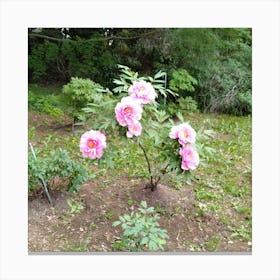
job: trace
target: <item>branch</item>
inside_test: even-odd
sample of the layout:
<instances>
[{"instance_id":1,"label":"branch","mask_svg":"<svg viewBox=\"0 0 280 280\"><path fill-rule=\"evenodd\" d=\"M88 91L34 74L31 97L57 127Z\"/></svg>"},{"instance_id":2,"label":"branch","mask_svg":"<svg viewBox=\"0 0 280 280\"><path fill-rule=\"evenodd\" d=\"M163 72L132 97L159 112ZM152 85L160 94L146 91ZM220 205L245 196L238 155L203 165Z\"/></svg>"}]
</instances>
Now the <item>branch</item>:
<instances>
[{"instance_id":1,"label":"branch","mask_svg":"<svg viewBox=\"0 0 280 280\"><path fill-rule=\"evenodd\" d=\"M150 163L145 150L144 148L140 142L140 140L138 143L140 148L141 148L144 154L147 164L150 177L151 188L152 186L153 188L153 178L151 172L151 168Z\"/></svg>"},{"instance_id":2,"label":"branch","mask_svg":"<svg viewBox=\"0 0 280 280\"><path fill-rule=\"evenodd\" d=\"M151 35L154 33L158 32L158 30L152 30L154 31L147 32L140 35L133 36L129 37L116 36L112 36L104 38L98 38L84 39L84 41L99 41L116 40L127 40L136 39L147 36ZM46 39L51 41L62 42L77 42L77 41L69 39L64 39L52 37L45 35L34 33L29 33L28 36L31 37Z\"/></svg>"},{"instance_id":3,"label":"branch","mask_svg":"<svg viewBox=\"0 0 280 280\"><path fill-rule=\"evenodd\" d=\"M48 36L34 33L29 33L28 36L31 37L36 37L46 39L51 41L64 42L71 41L73 40L66 39L62 39Z\"/></svg>"}]
</instances>

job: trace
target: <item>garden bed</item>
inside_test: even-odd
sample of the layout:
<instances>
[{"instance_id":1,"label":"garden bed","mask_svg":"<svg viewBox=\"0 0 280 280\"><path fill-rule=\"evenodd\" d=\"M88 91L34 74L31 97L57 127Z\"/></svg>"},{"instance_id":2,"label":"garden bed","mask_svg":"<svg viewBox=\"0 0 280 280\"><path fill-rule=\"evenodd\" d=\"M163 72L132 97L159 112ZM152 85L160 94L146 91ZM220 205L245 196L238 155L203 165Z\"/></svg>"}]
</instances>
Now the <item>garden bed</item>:
<instances>
[{"instance_id":1,"label":"garden bed","mask_svg":"<svg viewBox=\"0 0 280 280\"><path fill-rule=\"evenodd\" d=\"M198 168L196 175L196 181L191 185L185 184L179 188L172 184L168 185L162 182L154 192L144 187L148 180L141 170L130 172L124 161L120 161L120 166L106 170L99 170L97 166L93 164L91 168L98 171L96 178L87 180L76 194L70 194L63 190L57 189L51 190L54 206L50 206L44 193L40 190L30 195L28 203L28 252L105 252L122 251L117 241L121 239L122 232L120 227L112 227L112 223L117 220L119 216L137 210L141 201L145 200L149 206L153 206L160 217L159 222L161 228L166 229L169 237L163 251L172 252L251 252L251 132L251 119L247 117L233 117L196 114L191 117L193 122L202 124L209 129L214 129L217 133L216 139L211 141L211 145L217 152L217 156L208 161L210 166ZM79 131L74 137L68 126L67 119L59 123L47 114L29 111L29 132L33 129L33 133L29 135L29 141L37 148L50 149L59 147L78 150ZM71 212L67 199L82 207L78 212Z\"/></svg>"}]
</instances>

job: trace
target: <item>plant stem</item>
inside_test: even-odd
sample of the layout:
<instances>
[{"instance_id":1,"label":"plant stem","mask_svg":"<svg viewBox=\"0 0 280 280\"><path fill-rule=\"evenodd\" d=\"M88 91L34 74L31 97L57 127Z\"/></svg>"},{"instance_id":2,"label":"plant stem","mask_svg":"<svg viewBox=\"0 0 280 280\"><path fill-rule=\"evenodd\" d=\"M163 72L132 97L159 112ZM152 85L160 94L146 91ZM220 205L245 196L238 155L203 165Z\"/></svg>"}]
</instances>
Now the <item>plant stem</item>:
<instances>
[{"instance_id":1,"label":"plant stem","mask_svg":"<svg viewBox=\"0 0 280 280\"><path fill-rule=\"evenodd\" d=\"M150 177L150 182L152 191L156 188L156 184L155 186L153 182L153 177L151 173L151 167L146 151L142 144L141 145L140 140L138 143L140 148L141 148L144 154L147 164Z\"/></svg>"}]
</instances>

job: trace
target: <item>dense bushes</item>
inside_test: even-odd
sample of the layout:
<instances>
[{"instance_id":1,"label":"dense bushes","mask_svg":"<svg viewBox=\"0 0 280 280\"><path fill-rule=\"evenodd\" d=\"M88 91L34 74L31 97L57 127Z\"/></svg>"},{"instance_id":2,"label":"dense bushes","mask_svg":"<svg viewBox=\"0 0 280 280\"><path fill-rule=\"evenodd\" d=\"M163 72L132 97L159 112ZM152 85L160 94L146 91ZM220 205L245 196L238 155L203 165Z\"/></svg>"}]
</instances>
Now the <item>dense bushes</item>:
<instances>
[{"instance_id":1,"label":"dense bushes","mask_svg":"<svg viewBox=\"0 0 280 280\"><path fill-rule=\"evenodd\" d=\"M212 112L218 112L238 114L247 114L251 113L251 79L252 81L251 72L251 31L248 29L219 28L221 29L178 29L174 30L172 43L173 53L176 55L174 59L178 61L180 67L188 70L198 81L196 89L192 95L198 103L201 109Z\"/></svg>"},{"instance_id":2,"label":"dense bushes","mask_svg":"<svg viewBox=\"0 0 280 280\"><path fill-rule=\"evenodd\" d=\"M146 75L162 70L167 73L167 86L176 91L183 97L189 96L196 101L200 110L237 114L251 114L252 95L251 78L251 47L252 41L250 29L242 28L189 28L160 29L114 28L80 29L71 28L67 29L30 29L29 46L29 82L52 83L57 82L64 84L69 82L71 77L88 78L105 87L113 87L112 81L116 76L117 64L127 65L137 71ZM48 40L35 35L45 35L54 39ZM171 96L167 101L175 101Z\"/></svg>"}]
</instances>

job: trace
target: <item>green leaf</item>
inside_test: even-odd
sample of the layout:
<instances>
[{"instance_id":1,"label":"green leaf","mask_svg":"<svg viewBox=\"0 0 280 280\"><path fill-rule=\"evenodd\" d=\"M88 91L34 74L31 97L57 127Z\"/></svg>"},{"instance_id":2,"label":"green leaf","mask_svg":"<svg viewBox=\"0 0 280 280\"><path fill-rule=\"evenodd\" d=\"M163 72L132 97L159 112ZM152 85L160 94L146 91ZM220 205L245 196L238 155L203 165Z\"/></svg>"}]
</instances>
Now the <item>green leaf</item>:
<instances>
[{"instance_id":1,"label":"green leaf","mask_svg":"<svg viewBox=\"0 0 280 280\"><path fill-rule=\"evenodd\" d=\"M157 79L161 77L166 75L166 73L161 71L161 69L159 72L155 74L154 79Z\"/></svg>"},{"instance_id":2,"label":"green leaf","mask_svg":"<svg viewBox=\"0 0 280 280\"><path fill-rule=\"evenodd\" d=\"M184 118L181 112L177 112L176 115L181 122L184 122Z\"/></svg>"},{"instance_id":3,"label":"green leaf","mask_svg":"<svg viewBox=\"0 0 280 280\"><path fill-rule=\"evenodd\" d=\"M131 219L131 217L127 214L126 214L123 216L125 220L126 219L128 221L132 220Z\"/></svg>"},{"instance_id":4,"label":"green leaf","mask_svg":"<svg viewBox=\"0 0 280 280\"><path fill-rule=\"evenodd\" d=\"M121 222L125 222L125 219L121 216L119 216L119 218Z\"/></svg>"},{"instance_id":5,"label":"green leaf","mask_svg":"<svg viewBox=\"0 0 280 280\"><path fill-rule=\"evenodd\" d=\"M147 208L147 204L146 201L141 201L141 204L140 204L143 208Z\"/></svg>"},{"instance_id":6,"label":"green leaf","mask_svg":"<svg viewBox=\"0 0 280 280\"><path fill-rule=\"evenodd\" d=\"M121 224L121 221L116 221L111 225L114 227L115 227Z\"/></svg>"},{"instance_id":7,"label":"green leaf","mask_svg":"<svg viewBox=\"0 0 280 280\"><path fill-rule=\"evenodd\" d=\"M146 245L148 243L149 239L148 237L145 237L141 240L140 245Z\"/></svg>"},{"instance_id":8,"label":"green leaf","mask_svg":"<svg viewBox=\"0 0 280 280\"><path fill-rule=\"evenodd\" d=\"M149 249L154 251L158 249L158 247L156 243L152 240L150 240L148 244L149 248Z\"/></svg>"}]
</instances>

